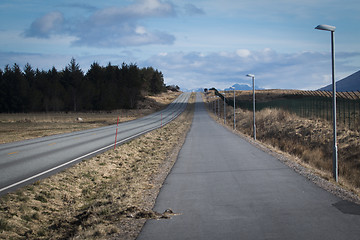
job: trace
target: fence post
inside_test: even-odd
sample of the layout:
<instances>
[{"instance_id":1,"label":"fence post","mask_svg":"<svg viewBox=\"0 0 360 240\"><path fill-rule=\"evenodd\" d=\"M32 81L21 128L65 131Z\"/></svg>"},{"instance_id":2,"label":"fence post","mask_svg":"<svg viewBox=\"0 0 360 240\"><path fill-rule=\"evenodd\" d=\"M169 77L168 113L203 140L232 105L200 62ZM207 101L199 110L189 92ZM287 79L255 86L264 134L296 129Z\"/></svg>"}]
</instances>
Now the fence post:
<instances>
[{"instance_id":1,"label":"fence post","mask_svg":"<svg viewBox=\"0 0 360 240\"><path fill-rule=\"evenodd\" d=\"M356 116L357 118L356 110L357 96L355 92L353 91L352 90L353 96L353 105L354 119L353 117L354 121L353 122L354 128L356 131Z\"/></svg>"},{"instance_id":2,"label":"fence post","mask_svg":"<svg viewBox=\"0 0 360 240\"><path fill-rule=\"evenodd\" d=\"M355 95L357 99L356 98L356 102L358 106L358 113L357 115L355 110L355 113L357 117L358 118L359 118L360 112L360 100L359 102L360 99L359 94L360 92L358 91L353 93L355 94L353 95ZM357 123L355 120L355 126L357 126L356 123ZM357 128L356 130L358 130Z\"/></svg>"},{"instance_id":3,"label":"fence post","mask_svg":"<svg viewBox=\"0 0 360 240\"><path fill-rule=\"evenodd\" d=\"M347 92L345 92L345 95L347 95L347 99L346 104L347 102L346 106L347 105L348 124L349 130L351 126L350 125L351 119L350 121L351 117L350 108L351 99L351 95Z\"/></svg>"},{"instance_id":4,"label":"fence post","mask_svg":"<svg viewBox=\"0 0 360 240\"><path fill-rule=\"evenodd\" d=\"M346 125L346 101L347 97L344 92L339 92L340 100L342 102L341 106L342 105L341 107L343 111L343 116L344 120L343 122L345 127Z\"/></svg>"}]
</instances>

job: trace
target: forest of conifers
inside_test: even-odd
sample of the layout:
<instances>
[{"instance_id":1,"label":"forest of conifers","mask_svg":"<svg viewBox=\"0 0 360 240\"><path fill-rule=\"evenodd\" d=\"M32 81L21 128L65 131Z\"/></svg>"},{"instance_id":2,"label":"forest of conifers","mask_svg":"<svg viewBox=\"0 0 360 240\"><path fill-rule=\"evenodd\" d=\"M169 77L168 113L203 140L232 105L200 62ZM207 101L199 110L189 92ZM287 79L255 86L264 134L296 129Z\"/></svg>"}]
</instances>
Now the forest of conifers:
<instances>
[{"instance_id":1,"label":"forest of conifers","mask_svg":"<svg viewBox=\"0 0 360 240\"><path fill-rule=\"evenodd\" d=\"M140 69L137 65L133 64L128 65L124 63L120 67L109 64L105 67L101 66L95 61L91 66L85 75L79 65L73 57L67 66L63 70L59 71L54 67L50 70L46 71L32 68L30 64L26 64L23 71L16 63L11 67L7 65L4 70L0 69L0 112L6 113L27 112L70 111L87 111L110 110L126 108L135 108L138 101L142 99L145 94L156 94L166 90L162 73L150 67Z\"/></svg>"}]
</instances>

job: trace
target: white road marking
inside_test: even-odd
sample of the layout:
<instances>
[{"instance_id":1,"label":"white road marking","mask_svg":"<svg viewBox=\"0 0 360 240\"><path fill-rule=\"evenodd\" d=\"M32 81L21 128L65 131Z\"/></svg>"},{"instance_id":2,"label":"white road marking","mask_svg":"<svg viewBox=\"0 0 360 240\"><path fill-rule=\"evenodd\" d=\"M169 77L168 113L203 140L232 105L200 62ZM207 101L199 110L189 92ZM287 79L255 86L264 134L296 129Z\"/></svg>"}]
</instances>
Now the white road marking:
<instances>
[{"instance_id":1,"label":"white road marking","mask_svg":"<svg viewBox=\"0 0 360 240\"><path fill-rule=\"evenodd\" d=\"M19 185L26 182L34 179L41 176L58 169L77 161L94 154L96 153L112 147L116 144L112 144L107 146L91 152L89 153L74 159L62 164L32 176L17 182L5 187L0 189L0 192L2 192L11 188ZM134 135L130 137L124 139L117 142L117 144L121 144L127 141L137 137L143 134L151 131L160 127L155 127L153 128L152 128ZM14 152L13 154L17 153L18 152Z\"/></svg>"}]
</instances>

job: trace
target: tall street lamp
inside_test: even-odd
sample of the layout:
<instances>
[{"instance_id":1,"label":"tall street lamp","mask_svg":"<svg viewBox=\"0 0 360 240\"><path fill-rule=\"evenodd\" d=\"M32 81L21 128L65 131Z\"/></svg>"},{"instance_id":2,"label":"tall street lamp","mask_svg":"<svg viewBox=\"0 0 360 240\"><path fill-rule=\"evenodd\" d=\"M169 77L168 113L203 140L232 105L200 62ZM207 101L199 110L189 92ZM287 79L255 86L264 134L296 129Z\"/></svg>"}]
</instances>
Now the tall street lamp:
<instances>
[{"instance_id":1,"label":"tall street lamp","mask_svg":"<svg viewBox=\"0 0 360 240\"><path fill-rule=\"evenodd\" d=\"M214 113L217 117L217 96L214 96Z\"/></svg>"},{"instance_id":2,"label":"tall street lamp","mask_svg":"<svg viewBox=\"0 0 360 240\"><path fill-rule=\"evenodd\" d=\"M214 96L210 97L212 98L212 106L214 114L216 115L216 110L215 105L216 97Z\"/></svg>"},{"instance_id":3,"label":"tall street lamp","mask_svg":"<svg viewBox=\"0 0 360 240\"><path fill-rule=\"evenodd\" d=\"M248 74L245 76L253 78L252 79L253 91L253 132L254 140L256 140L256 131L255 116L255 75L251 74Z\"/></svg>"},{"instance_id":4,"label":"tall street lamp","mask_svg":"<svg viewBox=\"0 0 360 240\"><path fill-rule=\"evenodd\" d=\"M334 34L336 27L327 25L318 25L315 29L327 31L331 31L331 44L332 64L332 80L333 100L333 176L335 181L338 182L338 155L337 144L336 115L336 93L335 72L335 66L334 45Z\"/></svg>"},{"instance_id":5,"label":"tall street lamp","mask_svg":"<svg viewBox=\"0 0 360 240\"><path fill-rule=\"evenodd\" d=\"M225 107L226 101L226 92L224 88L224 125L226 125L226 105Z\"/></svg>"},{"instance_id":6,"label":"tall street lamp","mask_svg":"<svg viewBox=\"0 0 360 240\"><path fill-rule=\"evenodd\" d=\"M235 120L235 88L234 87L230 87L230 89L233 89L233 95L234 95L233 99L234 113L234 117L233 115L234 120L233 127L234 131L236 129Z\"/></svg>"},{"instance_id":7,"label":"tall street lamp","mask_svg":"<svg viewBox=\"0 0 360 240\"><path fill-rule=\"evenodd\" d=\"M220 98L218 95L217 99L218 109L218 119L220 119Z\"/></svg>"}]
</instances>

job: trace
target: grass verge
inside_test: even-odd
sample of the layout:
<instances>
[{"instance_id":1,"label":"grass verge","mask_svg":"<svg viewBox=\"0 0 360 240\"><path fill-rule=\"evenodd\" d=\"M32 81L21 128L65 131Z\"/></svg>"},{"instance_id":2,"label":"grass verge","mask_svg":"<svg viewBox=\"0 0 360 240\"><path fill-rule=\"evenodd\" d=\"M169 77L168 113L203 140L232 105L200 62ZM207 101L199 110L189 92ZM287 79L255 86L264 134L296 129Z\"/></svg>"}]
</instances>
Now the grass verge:
<instances>
[{"instance_id":1,"label":"grass verge","mask_svg":"<svg viewBox=\"0 0 360 240\"><path fill-rule=\"evenodd\" d=\"M152 211L155 200L164 180L175 161L192 121L193 111L193 104L189 104L185 112L172 122L160 129L155 130L117 148L82 162L60 173L6 195L0 198L0 239L135 239L147 218L168 218L174 215L171 210L164 209L164 213L159 213ZM189 102L194 102L195 98L193 94Z\"/></svg>"}]
</instances>

